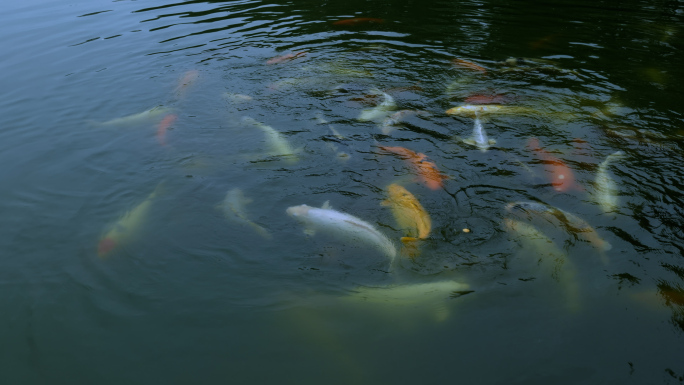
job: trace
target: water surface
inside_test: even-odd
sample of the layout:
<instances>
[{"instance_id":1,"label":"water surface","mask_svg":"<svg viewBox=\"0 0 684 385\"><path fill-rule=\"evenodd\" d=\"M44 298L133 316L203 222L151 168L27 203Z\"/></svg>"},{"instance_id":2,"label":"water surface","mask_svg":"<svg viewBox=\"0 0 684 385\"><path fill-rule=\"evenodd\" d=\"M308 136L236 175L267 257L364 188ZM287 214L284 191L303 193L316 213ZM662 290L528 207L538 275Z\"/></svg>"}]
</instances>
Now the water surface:
<instances>
[{"instance_id":1,"label":"water surface","mask_svg":"<svg viewBox=\"0 0 684 385\"><path fill-rule=\"evenodd\" d=\"M682 186L684 8L682 2L485 2L231 2L96 1L63 3L47 0L33 3L9 2L0 18L5 96L0 103L0 272L3 353L0 366L5 383L273 383L485 383L490 384L683 383L684 284ZM324 203L373 225L395 243L399 254L393 262L372 245L326 232L310 233L284 210L295 205L322 207ZM418 199L432 219L432 230L412 259L398 238L406 235L384 203L390 183L401 184ZM484 116L482 126L494 143L485 152L461 140L471 136L474 118L445 114L450 107L489 102L518 111ZM507 203L536 201L581 218L610 249L593 244L586 231L550 217L523 219L505 210ZM377 147L402 147L421 154L448 178L436 190L423 183L409 162ZM596 177L605 159L618 150L625 154L605 169L617 187L618 207L607 214L597 200ZM446 282L464 285L423 297L373 301L378 290L403 290ZM102 239L129 211L135 218L133 229L102 254ZM221 205L227 193L238 188L249 202L240 215ZM576 181L562 192L554 188L552 170L562 162ZM396 103L375 121L360 121L361 112L386 101L385 93ZM398 124L383 128L384 117L401 110L412 110ZM509 226L511 218L534 227L540 234L518 233ZM280 157L272 141L274 136L286 141L294 154ZM246 116L273 128L273 133L244 122ZM335 22L354 18L380 19L341 24Z\"/></svg>"}]
</instances>

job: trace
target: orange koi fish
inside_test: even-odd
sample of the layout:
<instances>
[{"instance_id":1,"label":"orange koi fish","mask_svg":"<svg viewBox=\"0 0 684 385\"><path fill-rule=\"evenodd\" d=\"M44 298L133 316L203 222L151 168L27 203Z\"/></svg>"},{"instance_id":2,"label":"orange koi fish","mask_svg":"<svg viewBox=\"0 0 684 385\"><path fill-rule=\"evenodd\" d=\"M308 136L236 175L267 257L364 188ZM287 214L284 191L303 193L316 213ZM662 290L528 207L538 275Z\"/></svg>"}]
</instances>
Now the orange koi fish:
<instances>
[{"instance_id":1,"label":"orange koi fish","mask_svg":"<svg viewBox=\"0 0 684 385\"><path fill-rule=\"evenodd\" d=\"M336 21L332 23L333 25L344 26L355 26L365 24L380 24L384 23L384 19L376 18L351 18L347 19L344 19Z\"/></svg>"},{"instance_id":2,"label":"orange koi fish","mask_svg":"<svg viewBox=\"0 0 684 385\"><path fill-rule=\"evenodd\" d=\"M290 53L280 56L274 57L266 61L267 66L268 65L272 65L281 63L292 60L298 57L302 57L306 55L307 51L303 51L295 53Z\"/></svg>"},{"instance_id":3,"label":"orange koi fish","mask_svg":"<svg viewBox=\"0 0 684 385\"><path fill-rule=\"evenodd\" d=\"M572 189L580 191L584 190L575 180L574 174L570 168L561 160L552 155L551 153L541 148L538 139L533 137L529 139L528 146L529 147L538 154L545 166L546 172L550 173L551 182L555 190L559 192L563 192Z\"/></svg>"},{"instance_id":4,"label":"orange koi fish","mask_svg":"<svg viewBox=\"0 0 684 385\"><path fill-rule=\"evenodd\" d=\"M512 101L514 98L510 96L503 94L473 94L469 96L463 101L467 104L473 104L471 105L480 104L505 104Z\"/></svg>"},{"instance_id":5,"label":"orange koi fish","mask_svg":"<svg viewBox=\"0 0 684 385\"><path fill-rule=\"evenodd\" d=\"M481 73L486 75L487 71L484 67L481 66L476 64L462 59L457 58L453 58L455 59L452 59L452 64L457 67L468 69L481 72Z\"/></svg>"},{"instance_id":6,"label":"orange koi fish","mask_svg":"<svg viewBox=\"0 0 684 385\"><path fill-rule=\"evenodd\" d=\"M177 119L177 114L167 114L162 120L159 124L156 136L159 142L162 146L166 145L165 137L168 129Z\"/></svg>"},{"instance_id":7,"label":"orange koi fish","mask_svg":"<svg viewBox=\"0 0 684 385\"><path fill-rule=\"evenodd\" d=\"M412 151L403 147L398 147L378 146L379 149L397 155L410 163L414 171L427 186L429 188L433 190L444 187L443 180L447 179L450 177L441 173L433 162L427 161L426 155Z\"/></svg>"}]
</instances>

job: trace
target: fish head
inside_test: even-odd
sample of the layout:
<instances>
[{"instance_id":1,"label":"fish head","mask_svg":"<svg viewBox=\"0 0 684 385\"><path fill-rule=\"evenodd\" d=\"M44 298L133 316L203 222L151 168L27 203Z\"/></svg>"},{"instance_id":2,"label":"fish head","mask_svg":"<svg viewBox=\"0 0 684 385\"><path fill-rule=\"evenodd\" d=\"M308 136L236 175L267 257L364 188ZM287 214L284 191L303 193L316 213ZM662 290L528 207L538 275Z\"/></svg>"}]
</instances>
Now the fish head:
<instances>
[{"instance_id":1,"label":"fish head","mask_svg":"<svg viewBox=\"0 0 684 385\"><path fill-rule=\"evenodd\" d=\"M404 187L397 184L390 184L387 188L388 193L390 200L397 201L403 201L411 198L412 194L405 189Z\"/></svg>"},{"instance_id":2,"label":"fish head","mask_svg":"<svg viewBox=\"0 0 684 385\"><path fill-rule=\"evenodd\" d=\"M303 204L302 205L296 206L292 206L286 209L286 213L294 218L303 217L307 216L309 211L311 208L310 206Z\"/></svg>"}]
</instances>

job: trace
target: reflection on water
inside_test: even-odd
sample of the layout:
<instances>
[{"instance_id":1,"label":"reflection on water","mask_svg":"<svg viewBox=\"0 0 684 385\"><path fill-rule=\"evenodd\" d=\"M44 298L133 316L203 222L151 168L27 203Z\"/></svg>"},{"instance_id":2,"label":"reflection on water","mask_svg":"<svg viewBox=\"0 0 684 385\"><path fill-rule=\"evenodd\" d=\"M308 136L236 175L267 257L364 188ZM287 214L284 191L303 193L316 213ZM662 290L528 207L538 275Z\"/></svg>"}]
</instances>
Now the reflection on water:
<instances>
[{"instance_id":1,"label":"reflection on water","mask_svg":"<svg viewBox=\"0 0 684 385\"><path fill-rule=\"evenodd\" d=\"M48 2L32 9L14 3L0 20L5 26L3 51L7 96L0 103L0 181L0 231L3 338L8 352L1 367L11 383L52 383L76 377L96 383L189 382L276 382L289 377L308 384L338 378L340 383L431 382L461 380L488 383L681 382L681 333L684 329L682 138L682 11L681 4L557 2L547 5L473 1L454 3L267 3L260 1L145 3L116 1L67 6Z\"/></svg>"}]
</instances>

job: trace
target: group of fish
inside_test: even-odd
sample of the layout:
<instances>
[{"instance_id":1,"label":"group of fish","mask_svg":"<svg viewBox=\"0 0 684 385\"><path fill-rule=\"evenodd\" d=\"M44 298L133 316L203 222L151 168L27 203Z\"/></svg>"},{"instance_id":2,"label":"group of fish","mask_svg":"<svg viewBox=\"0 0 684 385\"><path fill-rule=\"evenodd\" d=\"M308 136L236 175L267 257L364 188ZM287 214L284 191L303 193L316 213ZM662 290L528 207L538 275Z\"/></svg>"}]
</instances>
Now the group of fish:
<instances>
[{"instance_id":1,"label":"group of fish","mask_svg":"<svg viewBox=\"0 0 684 385\"><path fill-rule=\"evenodd\" d=\"M362 245L387 257L391 272L399 254L411 259L420 258L420 242L430 237L432 226L430 215L416 196L399 183L390 183L386 188L386 199L381 203L389 208L402 235L398 240L399 246L372 223L348 213L334 209L327 201L320 208L304 204L286 208L285 213L303 225L307 234L312 236L318 232L326 232L346 240L355 245ZM547 255L564 255L546 232L561 231L588 242L596 248L605 262L605 252L612 247L590 224L576 215L541 202L533 201L521 201L507 204L504 208L509 215L504 221L504 228L540 253ZM426 297L449 298L450 293L467 288L467 284L446 281L429 284L393 285L388 287L358 288L355 292L364 301L401 302L413 298L420 302ZM513 106L474 98L470 102L446 110L444 114L474 119L472 137L462 140L484 152L489 150L496 142L487 136L483 124L489 115L529 113L534 112L522 107ZM98 256L105 258L139 231L153 201L162 188L160 184L146 199L109 226L99 241ZM374 107L361 110L357 120L364 122L377 122L383 134L388 135L409 115L430 116L428 111L398 110L393 96L374 87L368 93L381 100ZM442 189L448 177L424 154L402 147L377 145L378 154L389 154L405 161L420 182L433 191ZM537 138L530 138L528 145L542 162L553 189L558 192L584 189L575 180L572 169L553 153L542 148ZM618 186L611 177L610 166L626 155L618 150L600 163L594 181L592 197L605 213L612 213L618 210ZM254 127L262 132L270 147L269 155L291 164L300 160L298 152L279 131L246 115L239 123L245 127ZM228 191L223 201L218 204L228 219L247 226L266 239L272 238L268 230L251 219L245 206L250 202L238 187ZM166 132L178 118L170 108L159 106L141 113L107 121L102 125L117 125L127 121L158 120L157 137L161 145L166 145ZM197 71L188 71L180 80L174 93L179 99L200 75ZM461 59L453 59L453 66L486 74L486 69L474 63ZM267 65L279 64L304 56L305 51L268 59ZM248 95L230 94L231 99L252 100ZM375 19L357 22L380 22ZM337 138L341 136L330 126Z\"/></svg>"}]
</instances>

